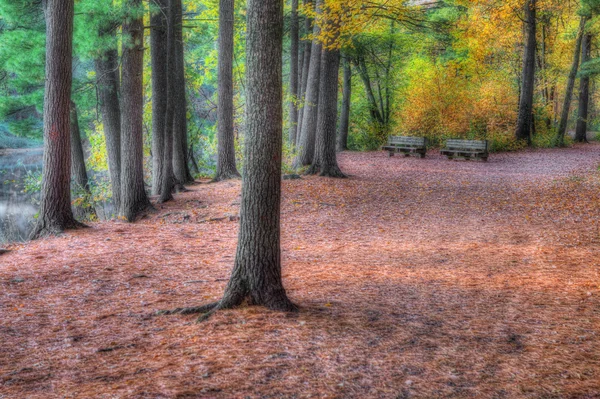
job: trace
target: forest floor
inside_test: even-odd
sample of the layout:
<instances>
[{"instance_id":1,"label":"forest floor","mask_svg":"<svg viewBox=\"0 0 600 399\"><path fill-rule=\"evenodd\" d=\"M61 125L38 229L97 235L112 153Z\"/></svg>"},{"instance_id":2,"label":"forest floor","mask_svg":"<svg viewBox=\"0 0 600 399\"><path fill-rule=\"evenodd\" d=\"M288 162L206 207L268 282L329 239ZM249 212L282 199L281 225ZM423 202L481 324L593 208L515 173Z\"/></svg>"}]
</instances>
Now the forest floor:
<instances>
[{"instance_id":1,"label":"forest floor","mask_svg":"<svg viewBox=\"0 0 600 399\"><path fill-rule=\"evenodd\" d=\"M235 257L240 181L196 185L136 224L105 222L58 237L10 247L11 252L0 257L0 398L540 398L600 398L600 144L492 155L488 163L448 161L434 151L426 159L389 157L384 153L342 153L339 162L351 178L340 180L312 177L284 182L282 214L283 277L289 296L302 310L296 314L285 314L254 307L220 312L207 321L196 325L194 316L152 316L156 310L216 301L223 291Z\"/></svg>"}]
</instances>

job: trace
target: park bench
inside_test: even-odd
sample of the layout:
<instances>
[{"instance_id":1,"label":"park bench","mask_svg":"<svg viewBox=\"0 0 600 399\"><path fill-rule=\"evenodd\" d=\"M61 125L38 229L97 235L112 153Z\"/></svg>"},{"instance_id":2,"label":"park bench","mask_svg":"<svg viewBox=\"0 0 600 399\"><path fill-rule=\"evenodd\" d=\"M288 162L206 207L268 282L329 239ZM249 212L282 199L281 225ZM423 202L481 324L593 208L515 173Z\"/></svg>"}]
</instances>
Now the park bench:
<instances>
[{"instance_id":1,"label":"park bench","mask_svg":"<svg viewBox=\"0 0 600 399\"><path fill-rule=\"evenodd\" d=\"M489 156L488 147L488 140L473 140L451 139L446 140L446 148L442 149L440 153L447 156L449 160L454 158L475 159L480 159L487 162Z\"/></svg>"},{"instance_id":2,"label":"park bench","mask_svg":"<svg viewBox=\"0 0 600 399\"><path fill-rule=\"evenodd\" d=\"M422 137L412 137L396 136L392 136L388 138L388 142L386 146L382 147L382 149L389 152L389 157L393 156L396 152L400 152L407 156L408 156L412 153L419 154L421 158L425 158L427 150L426 145L426 138Z\"/></svg>"}]
</instances>

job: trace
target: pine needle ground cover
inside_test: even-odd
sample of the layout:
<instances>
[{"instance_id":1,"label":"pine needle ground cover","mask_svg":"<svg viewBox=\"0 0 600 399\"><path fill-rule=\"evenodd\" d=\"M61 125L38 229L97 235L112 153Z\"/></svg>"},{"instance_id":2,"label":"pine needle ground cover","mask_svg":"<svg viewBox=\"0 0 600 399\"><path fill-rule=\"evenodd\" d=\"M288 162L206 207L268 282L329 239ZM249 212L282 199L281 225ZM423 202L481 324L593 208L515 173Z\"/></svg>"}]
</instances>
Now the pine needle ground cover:
<instances>
[{"instance_id":1,"label":"pine needle ground cover","mask_svg":"<svg viewBox=\"0 0 600 399\"><path fill-rule=\"evenodd\" d=\"M426 159L388 157L383 153L343 153L339 163L350 179L336 180L311 177L285 182L282 208L284 280L290 298L302 308L299 314L283 314L251 307L221 312L199 325L193 316L152 316L157 310L209 302L221 296L231 270L236 241L240 183L236 181L197 185L134 225L108 221L58 237L12 247L0 260L0 398L306 398L600 398L600 177L598 169L600 145L594 144L562 150L534 150L494 155L488 163L451 162L432 152Z\"/></svg>"}]
</instances>

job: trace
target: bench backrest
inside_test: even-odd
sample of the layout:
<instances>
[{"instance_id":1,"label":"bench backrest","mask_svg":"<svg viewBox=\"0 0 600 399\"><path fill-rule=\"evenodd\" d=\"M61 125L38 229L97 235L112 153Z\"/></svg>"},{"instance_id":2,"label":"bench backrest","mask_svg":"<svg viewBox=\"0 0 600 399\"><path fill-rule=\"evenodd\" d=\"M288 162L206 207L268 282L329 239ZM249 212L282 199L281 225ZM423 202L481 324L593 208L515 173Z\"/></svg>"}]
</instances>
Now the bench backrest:
<instances>
[{"instance_id":1,"label":"bench backrest","mask_svg":"<svg viewBox=\"0 0 600 399\"><path fill-rule=\"evenodd\" d=\"M390 136L388 142L391 145L401 145L405 146L424 147L426 146L426 138L422 137L415 137L395 136Z\"/></svg>"},{"instance_id":2,"label":"bench backrest","mask_svg":"<svg viewBox=\"0 0 600 399\"><path fill-rule=\"evenodd\" d=\"M473 150L488 151L488 140L473 140L451 139L446 140L446 147L449 149L458 149Z\"/></svg>"}]
</instances>

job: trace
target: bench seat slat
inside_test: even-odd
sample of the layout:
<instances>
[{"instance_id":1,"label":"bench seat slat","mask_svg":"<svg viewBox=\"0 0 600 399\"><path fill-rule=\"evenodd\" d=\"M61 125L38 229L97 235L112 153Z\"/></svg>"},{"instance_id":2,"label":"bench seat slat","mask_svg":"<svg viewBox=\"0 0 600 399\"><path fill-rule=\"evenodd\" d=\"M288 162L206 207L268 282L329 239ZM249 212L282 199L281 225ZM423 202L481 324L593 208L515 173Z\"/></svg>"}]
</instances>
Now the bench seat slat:
<instances>
[{"instance_id":1,"label":"bench seat slat","mask_svg":"<svg viewBox=\"0 0 600 399\"><path fill-rule=\"evenodd\" d=\"M416 153L421 155L421 157L424 157L427 151L427 142L425 137L392 136L389 136L387 145L382 147L382 150L388 151L390 156L397 152L403 152L407 157L409 153Z\"/></svg>"},{"instance_id":2,"label":"bench seat slat","mask_svg":"<svg viewBox=\"0 0 600 399\"><path fill-rule=\"evenodd\" d=\"M489 155L488 148L488 140L474 140L452 139L448 139L446 142L446 148L442 149L440 153L449 157L450 158L454 157L471 158L478 158L486 161Z\"/></svg>"}]
</instances>

